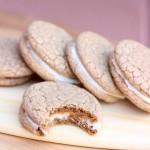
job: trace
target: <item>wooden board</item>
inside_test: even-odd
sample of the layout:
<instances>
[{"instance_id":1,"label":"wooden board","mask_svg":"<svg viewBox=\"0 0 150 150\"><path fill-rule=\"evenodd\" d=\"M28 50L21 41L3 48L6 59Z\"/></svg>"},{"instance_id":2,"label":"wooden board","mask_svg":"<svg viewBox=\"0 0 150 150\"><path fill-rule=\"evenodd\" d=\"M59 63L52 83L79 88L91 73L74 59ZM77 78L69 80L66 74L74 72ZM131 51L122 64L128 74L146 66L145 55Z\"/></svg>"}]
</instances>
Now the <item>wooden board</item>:
<instances>
[{"instance_id":1,"label":"wooden board","mask_svg":"<svg viewBox=\"0 0 150 150\"><path fill-rule=\"evenodd\" d=\"M19 107L21 103L23 91L36 81L32 81L34 82L29 82L23 85L14 87L1 87L0 90L0 132L6 134L15 135L15 136L8 136L0 133L0 148L7 149L26 149L27 146L30 149L34 148L37 149L42 149L46 150L51 148L55 150L60 149L60 150L67 149L78 149L83 150L87 148L74 147L38 141L28 140L24 138L20 138L14 137L17 136L25 137L27 138L40 140L66 144L73 145L91 147L101 148L122 149L150 149L150 115L138 109L126 100L115 104L102 103L103 115L103 126L101 132L94 136L90 136L79 128L72 126L66 125L62 125L56 126L51 128L48 136L44 137L39 137L30 133L22 127L19 121L18 117L18 113ZM16 28L22 30L29 24L32 19L23 19L23 17L12 14L6 13L0 13L0 26L7 26ZM21 19L24 24L20 23L19 26L14 22L15 18L17 20ZM69 29L70 32L75 33L74 36L77 32ZM13 17L13 19L8 19ZM16 21L17 23L20 21Z\"/></svg>"},{"instance_id":2,"label":"wooden board","mask_svg":"<svg viewBox=\"0 0 150 150\"><path fill-rule=\"evenodd\" d=\"M37 136L29 132L21 126L18 115L19 107L21 103L23 94L26 88L32 84L36 82L32 81L20 86L12 87L1 87L0 90L0 132L12 135L24 137L32 139L57 143L89 147L104 148L125 149L150 148L150 141L149 143L150 135L150 115L134 107L131 103L126 100L118 103L113 104L103 103L101 102L103 110L103 126L101 132L100 132L94 136L89 135L77 127L66 125L59 125L51 128L48 136L42 137Z\"/></svg>"},{"instance_id":3,"label":"wooden board","mask_svg":"<svg viewBox=\"0 0 150 150\"><path fill-rule=\"evenodd\" d=\"M17 137L4 134L0 134L0 150L97 150L94 148L89 148L73 146L66 145L60 144L51 143L39 141L33 140ZM103 150L105 149L100 149Z\"/></svg>"}]
</instances>

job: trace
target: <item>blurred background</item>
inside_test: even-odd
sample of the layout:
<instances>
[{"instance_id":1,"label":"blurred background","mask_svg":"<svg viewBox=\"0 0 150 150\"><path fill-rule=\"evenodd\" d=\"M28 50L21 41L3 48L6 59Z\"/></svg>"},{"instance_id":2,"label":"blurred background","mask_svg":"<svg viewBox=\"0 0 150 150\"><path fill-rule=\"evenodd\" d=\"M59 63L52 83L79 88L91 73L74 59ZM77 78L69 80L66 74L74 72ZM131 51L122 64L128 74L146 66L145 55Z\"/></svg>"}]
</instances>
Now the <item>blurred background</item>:
<instances>
[{"instance_id":1,"label":"blurred background","mask_svg":"<svg viewBox=\"0 0 150 150\"><path fill-rule=\"evenodd\" d=\"M27 16L33 18L43 19L46 20L76 29L80 31L88 30L96 32L111 39L119 40L124 39L133 39L142 42L142 43L150 46L150 5L150 0L0 0L0 12L7 12L14 13ZM20 21L18 21L18 25L22 21L20 16ZM13 22L13 16L10 21Z\"/></svg>"}]
</instances>

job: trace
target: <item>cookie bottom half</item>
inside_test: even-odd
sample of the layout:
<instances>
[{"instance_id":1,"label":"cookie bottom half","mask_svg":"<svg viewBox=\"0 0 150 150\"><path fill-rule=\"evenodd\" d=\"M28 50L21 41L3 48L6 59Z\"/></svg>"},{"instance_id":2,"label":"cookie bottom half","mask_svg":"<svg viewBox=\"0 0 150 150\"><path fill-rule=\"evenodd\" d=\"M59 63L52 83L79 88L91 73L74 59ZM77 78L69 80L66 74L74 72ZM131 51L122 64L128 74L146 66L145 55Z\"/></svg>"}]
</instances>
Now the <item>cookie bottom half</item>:
<instances>
[{"instance_id":1,"label":"cookie bottom half","mask_svg":"<svg viewBox=\"0 0 150 150\"><path fill-rule=\"evenodd\" d=\"M27 76L25 77L13 78L3 77L5 78L0 78L0 86L13 86L17 85L22 84L31 79L31 76Z\"/></svg>"},{"instance_id":2,"label":"cookie bottom half","mask_svg":"<svg viewBox=\"0 0 150 150\"><path fill-rule=\"evenodd\" d=\"M115 82L118 87L127 98L135 105L139 108L145 111L150 112L150 104L148 100L149 99L150 101L150 98L149 98L144 95L139 91L138 91L131 85L130 84L127 80L123 75L123 74L117 65L115 60L112 55L109 61L110 67L111 72Z\"/></svg>"},{"instance_id":3,"label":"cookie bottom half","mask_svg":"<svg viewBox=\"0 0 150 150\"><path fill-rule=\"evenodd\" d=\"M97 133L101 128L101 120L94 116L93 116L88 112L84 112L83 110L79 109L78 110L72 107L69 108L69 107L60 108L51 113L47 124L47 125L40 126L32 119L30 117L21 106L20 109L20 120L22 124L25 128L29 130L33 133L40 136L47 135L48 133L49 128L52 126L60 124L65 124L77 126L84 130L90 134L92 135L93 134Z\"/></svg>"}]
</instances>

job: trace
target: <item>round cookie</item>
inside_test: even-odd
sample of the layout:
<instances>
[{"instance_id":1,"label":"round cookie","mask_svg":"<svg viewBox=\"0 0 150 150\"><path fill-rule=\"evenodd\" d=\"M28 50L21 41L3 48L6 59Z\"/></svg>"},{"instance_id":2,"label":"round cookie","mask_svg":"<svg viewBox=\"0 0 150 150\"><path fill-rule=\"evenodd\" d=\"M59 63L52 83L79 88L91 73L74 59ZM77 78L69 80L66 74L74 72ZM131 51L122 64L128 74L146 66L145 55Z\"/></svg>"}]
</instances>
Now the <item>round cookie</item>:
<instances>
[{"instance_id":1,"label":"round cookie","mask_svg":"<svg viewBox=\"0 0 150 150\"><path fill-rule=\"evenodd\" d=\"M0 29L0 86L12 86L24 83L30 79L33 72L26 64L22 58L20 54L19 48L18 45L18 40L21 34L19 31L9 29L5 28L1 28L3 29Z\"/></svg>"},{"instance_id":2,"label":"round cookie","mask_svg":"<svg viewBox=\"0 0 150 150\"><path fill-rule=\"evenodd\" d=\"M117 44L113 55L111 56L109 61L111 68L111 72L114 78L114 80L116 84L119 88L130 101L138 107L146 111L150 112L150 49L135 41L131 40L123 40Z\"/></svg>"},{"instance_id":3,"label":"round cookie","mask_svg":"<svg viewBox=\"0 0 150 150\"><path fill-rule=\"evenodd\" d=\"M95 33L89 32L84 32L80 34L76 40L76 44L75 42L71 42L68 46L68 47L66 51L67 58L72 70L77 77L87 90L88 90L99 99L109 102L115 102L121 99L125 99L123 95L115 85L111 75L108 63L109 56L113 51L114 48L112 44L106 39L102 37Z\"/></svg>"},{"instance_id":4,"label":"round cookie","mask_svg":"<svg viewBox=\"0 0 150 150\"><path fill-rule=\"evenodd\" d=\"M53 24L47 22L41 21L34 21L28 28L28 29L22 37L20 41L20 45L21 53L23 57L26 62L39 76L45 80L52 81L60 81L69 83L78 84L79 82L74 75L70 69L70 68L66 59L65 51L67 43L72 40L72 38L66 31L59 27Z\"/></svg>"},{"instance_id":5,"label":"round cookie","mask_svg":"<svg viewBox=\"0 0 150 150\"><path fill-rule=\"evenodd\" d=\"M23 101L21 106L20 109L20 120L23 126L32 132L37 135L44 135L48 134L48 129L52 126L56 124L69 124L73 125L78 126L89 133L90 134L94 134L98 132L100 130L101 126L101 109L100 104L96 98L91 94L85 90L74 85L66 83L60 82L56 82L46 81L44 82L38 83L33 85L26 90L23 97Z\"/></svg>"}]
</instances>

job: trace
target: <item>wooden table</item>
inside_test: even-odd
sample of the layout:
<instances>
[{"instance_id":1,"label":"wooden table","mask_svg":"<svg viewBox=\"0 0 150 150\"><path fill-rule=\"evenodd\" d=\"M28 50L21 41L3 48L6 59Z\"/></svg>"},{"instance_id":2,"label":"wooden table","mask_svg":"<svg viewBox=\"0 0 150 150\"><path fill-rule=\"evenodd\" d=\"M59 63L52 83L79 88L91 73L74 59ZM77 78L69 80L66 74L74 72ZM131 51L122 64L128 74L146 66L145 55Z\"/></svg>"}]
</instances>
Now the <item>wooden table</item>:
<instances>
[{"instance_id":1,"label":"wooden table","mask_svg":"<svg viewBox=\"0 0 150 150\"><path fill-rule=\"evenodd\" d=\"M34 150L97 150L94 148L89 148L79 147L64 145L60 144L56 144L52 143L44 142L33 140L17 137L3 134L2 134L0 134L0 150L29 150L27 149Z\"/></svg>"}]
</instances>

